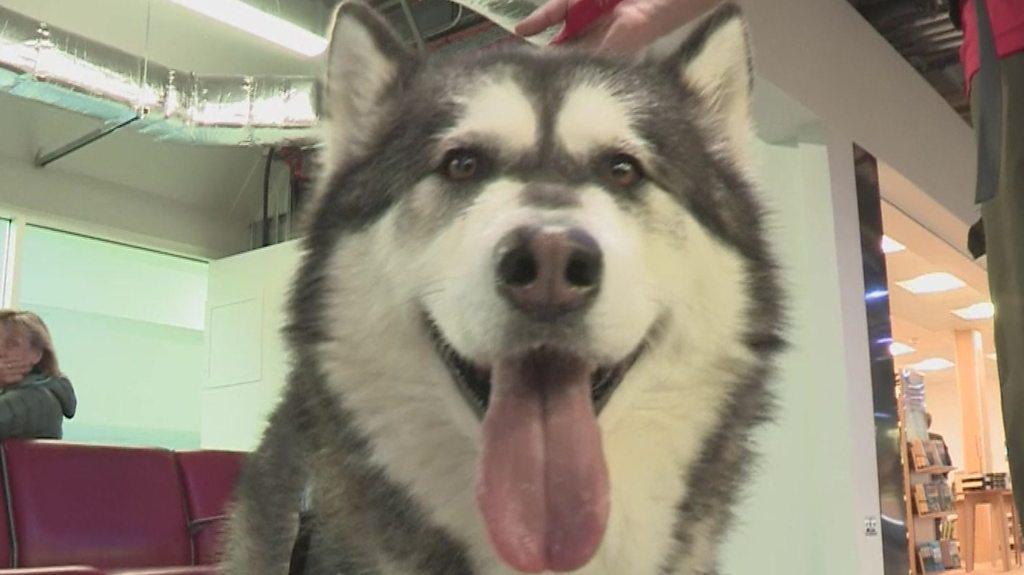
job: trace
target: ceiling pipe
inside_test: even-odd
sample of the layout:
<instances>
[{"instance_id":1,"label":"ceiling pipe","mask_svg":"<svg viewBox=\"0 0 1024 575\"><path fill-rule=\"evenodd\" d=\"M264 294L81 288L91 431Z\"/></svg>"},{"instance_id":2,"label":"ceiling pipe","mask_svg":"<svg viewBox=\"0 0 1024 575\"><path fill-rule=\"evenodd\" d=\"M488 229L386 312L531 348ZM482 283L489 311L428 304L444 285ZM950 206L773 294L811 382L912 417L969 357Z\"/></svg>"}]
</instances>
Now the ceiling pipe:
<instances>
[{"instance_id":1,"label":"ceiling pipe","mask_svg":"<svg viewBox=\"0 0 1024 575\"><path fill-rule=\"evenodd\" d=\"M157 139L194 144L242 146L307 146L318 140L319 80L313 77L291 76L208 75L166 67L141 56L134 55L0 7L0 91L103 120L102 134L88 134L53 152L39 155L41 160L53 161L53 154L68 153L126 125ZM541 0L456 0L457 4L482 15L507 30L537 7ZM417 48L438 39L434 33L420 33L406 0L389 0L384 4L399 7L411 27ZM462 23L461 9L454 21L440 31L441 35L457 31ZM538 44L546 43L553 32L529 39ZM485 30L472 26L471 18L464 21L477 34Z\"/></svg>"},{"instance_id":2,"label":"ceiling pipe","mask_svg":"<svg viewBox=\"0 0 1024 575\"><path fill-rule=\"evenodd\" d=\"M318 81L309 77L263 76L214 76L173 69L4 9L0 7L0 91L94 117L109 123L123 122L127 118L137 117L132 126L159 139L201 144L244 146L304 142L315 138Z\"/></svg>"}]
</instances>

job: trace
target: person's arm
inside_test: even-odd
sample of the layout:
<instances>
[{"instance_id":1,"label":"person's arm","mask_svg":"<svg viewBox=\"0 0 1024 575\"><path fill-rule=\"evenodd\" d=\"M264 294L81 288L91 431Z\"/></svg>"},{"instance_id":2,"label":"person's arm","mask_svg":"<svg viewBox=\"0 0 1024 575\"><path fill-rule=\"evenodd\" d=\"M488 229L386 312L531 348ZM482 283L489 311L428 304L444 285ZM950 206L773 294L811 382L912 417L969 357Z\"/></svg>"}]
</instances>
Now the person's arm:
<instances>
[{"instance_id":1,"label":"person's arm","mask_svg":"<svg viewBox=\"0 0 1024 575\"><path fill-rule=\"evenodd\" d=\"M0 440L15 437L22 438L60 438L64 413L57 397L43 385L35 384L29 384L9 387L0 397Z\"/></svg>"},{"instance_id":2,"label":"person's arm","mask_svg":"<svg viewBox=\"0 0 1024 575\"><path fill-rule=\"evenodd\" d=\"M672 32L715 6L720 0L623 0L606 14L576 36L577 44L605 52L628 53L642 49L661 37ZM531 36L564 22L571 6L582 1L604 2L608 0L550 0L517 25L515 32L523 36Z\"/></svg>"}]
</instances>

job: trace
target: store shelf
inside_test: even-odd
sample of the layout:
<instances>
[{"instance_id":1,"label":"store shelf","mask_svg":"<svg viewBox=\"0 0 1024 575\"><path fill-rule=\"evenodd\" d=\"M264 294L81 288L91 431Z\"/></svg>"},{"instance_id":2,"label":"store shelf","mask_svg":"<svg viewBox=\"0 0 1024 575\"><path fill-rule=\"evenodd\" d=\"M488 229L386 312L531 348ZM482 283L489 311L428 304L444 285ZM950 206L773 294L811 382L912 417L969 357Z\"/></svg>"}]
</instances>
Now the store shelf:
<instances>
[{"instance_id":1,"label":"store shelf","mask_svg":"<svg viewBox=\"0 0 1024 575\"><path fill-rule=\"evenodd\" d=\"M915 518L932 519L934 518L939 519L944 518L956 515L956 510L951 510L949 511L944 511L921 514L915 514Z\"/></svg>"},{"instance_id":2,"label":"store shelf","mask_svg":"<svg viewBox=\"0 0 1024 575\"><path fill-rule=\"evenodd\" d=\"M951 472L956 470L956 467L946 466L932 466L934 467L929 467L917 469L912 470L912 473L935 474L942 474Z\"/></svg>"}]
</instances>

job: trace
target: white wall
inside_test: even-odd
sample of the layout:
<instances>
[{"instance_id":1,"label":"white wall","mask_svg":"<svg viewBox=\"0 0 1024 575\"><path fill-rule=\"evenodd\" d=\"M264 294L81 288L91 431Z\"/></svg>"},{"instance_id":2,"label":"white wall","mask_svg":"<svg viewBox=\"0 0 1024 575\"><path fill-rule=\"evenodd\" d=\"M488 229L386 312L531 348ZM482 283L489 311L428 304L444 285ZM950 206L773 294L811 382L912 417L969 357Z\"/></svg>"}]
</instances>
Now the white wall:
<instances>
[{"instance_id":1,"label":"white wall","mask_svg":"<svg viewBox=\"0 0 1024 575\"><path fill-rule=\"evenodd\" d=\"M862 532L865 517L879 514L874 438L862 289L848 290L842 287L862 285L855 194L849 203L846 194L852 186L852 148L812 136L789 144L761 145L761 180L767 203L773 208L773 239L782 260L784 278L790 297L790 350L784 355L778 387L780 409L777 423L767 428L761 438L762 462L750 485L749 498L738 512L739 526L730 536L725 549L723 573L734 575L753 573L826 573L833 575L881 573L881 545L878 537L866 537Z\"/></svg>"},{"instance_id":2,"label":"white wall","mask_svg":"<svg viewBox=\"0 0 1024 575\"><path fill-rule=\"evenodd\" d=\"M206 339L207 355L206 378L201 396L202 414L201 443L204 448L251 450L256 447L267 415L276 403L286 378L290 363L280 331L285 321L285 306L291 279L299 258L299 241L295 240L220 260L210 263Z\"/></svg>"},{"instance_id":3,"label":"white wall","mask_svg":"<svg viewBox=\"0 0 1024 575\"><path fill-rule=\"evenodd\" d=\"M909 193L891 196L883 189L884 197L948 242L965 252L966 227L974 222L976 211L973 205L975 161L971 131L937 92L844 0L739 0L747 15L754 44L757 72L814 113L833 135L856 142L915 183L926 195Z\"/></svg>"},{"instance_id":4,"label":"white wall","mask_svg":"<svg viewBox=\"0 0 1024 575\"><path fill-rule=\"evenodd\" d=\"M0 156L0 217L14 217L49 226L103 238L191 256L213 258L241 251L248 246L248 233L246 226L214 216L206 211L114 183L63 171L57 166L39 169L26 160Z\"/></svg>"}]
</instances>

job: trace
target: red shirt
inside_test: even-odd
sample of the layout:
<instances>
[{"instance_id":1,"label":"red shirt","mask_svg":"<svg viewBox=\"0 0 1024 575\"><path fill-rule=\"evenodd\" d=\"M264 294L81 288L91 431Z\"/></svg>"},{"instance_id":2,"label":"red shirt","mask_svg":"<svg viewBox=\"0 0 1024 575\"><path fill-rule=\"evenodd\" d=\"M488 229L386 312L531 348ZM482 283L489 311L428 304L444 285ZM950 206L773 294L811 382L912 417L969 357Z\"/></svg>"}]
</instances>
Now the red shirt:
<instances>
[{"instance_id":1,"label":"red shirt","mask_svg":"<svg viewBox=\"0 0 1024 575\"><path fill-rule=\"evenodd\" d=\"M1024 0L985 0L993 33L997 57L1002 58L1024 50ZM964 69L966 87L969 91L972 78L980 66L977 29L977 15L974 0L965 0L960 5L964 37L960 52L960 56Z\"/></svg>"}]
</instances>

